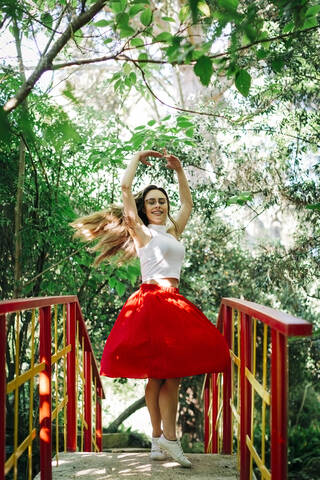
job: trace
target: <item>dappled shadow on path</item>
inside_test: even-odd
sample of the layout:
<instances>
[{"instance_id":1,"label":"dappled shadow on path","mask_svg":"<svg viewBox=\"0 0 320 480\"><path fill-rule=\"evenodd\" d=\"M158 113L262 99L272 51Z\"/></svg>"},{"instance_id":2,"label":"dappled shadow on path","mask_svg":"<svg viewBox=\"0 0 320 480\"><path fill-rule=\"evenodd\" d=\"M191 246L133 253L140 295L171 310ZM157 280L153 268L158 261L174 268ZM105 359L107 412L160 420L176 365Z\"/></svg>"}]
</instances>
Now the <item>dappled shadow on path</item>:
<instances>
[{"instance_id":1,"label":"dappled shadow on path","mask_svg":"<svg viewBox=\"0 0 320 480\"><path fill-rule=\"evenodd\" d=\"M127 451L125 452L109 452L95 453L87 452L65 453L60 453L59 458L58 467L54 458L53 463L53 471L52 480L69 480L73 479L86 480L118 480L126 478L130 479L146 479L171 480L183 477L201 480L213 479L236 480L236 476L235 459L230 456L214 455L194 454L187 455L192 462L192 469L183 468L177 463L170 459L159 461L151 461L149 455L149 451ZM35 480L41 477L36 476Z\"/></svg>"}]
</instances>

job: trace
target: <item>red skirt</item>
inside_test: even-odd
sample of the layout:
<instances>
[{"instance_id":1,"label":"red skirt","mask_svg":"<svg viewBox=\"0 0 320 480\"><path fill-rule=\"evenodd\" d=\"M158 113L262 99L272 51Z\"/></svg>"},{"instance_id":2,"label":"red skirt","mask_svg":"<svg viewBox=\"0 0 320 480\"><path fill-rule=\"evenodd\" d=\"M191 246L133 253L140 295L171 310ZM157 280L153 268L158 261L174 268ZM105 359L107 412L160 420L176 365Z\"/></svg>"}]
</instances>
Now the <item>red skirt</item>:
<instances>
[{"instance_id":1,"label":"red skirt","mask_svg":"<svg viewBox=\"0 0 320 480\"><path fill-rule=\"evenodd\" d=\"M230 360L229 349L224 337L202 312L192 303L179 293L179 289L172 287L163 287L153 284L142 284L139 290L132 294L123 307L106 341L101 361L100 374L109 377L140 378L169 378L190 376L199 374L224 371Z\"/></svg>"}]
</instances>

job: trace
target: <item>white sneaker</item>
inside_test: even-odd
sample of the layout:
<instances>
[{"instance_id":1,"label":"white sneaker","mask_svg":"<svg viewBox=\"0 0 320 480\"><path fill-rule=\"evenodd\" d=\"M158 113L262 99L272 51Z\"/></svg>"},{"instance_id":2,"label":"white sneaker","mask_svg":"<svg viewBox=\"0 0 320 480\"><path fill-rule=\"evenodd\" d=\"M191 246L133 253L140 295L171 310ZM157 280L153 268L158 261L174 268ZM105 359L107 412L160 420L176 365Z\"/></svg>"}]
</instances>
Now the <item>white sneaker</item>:
<instances>
[{"instance_id":1,"label":"white sneaker","mask_svg":"<svg viewBox=\"0 0 320 480\"><path fill-rule=\"evenodd\" d=\"M162 434L158 441L159 446L169 454L170 456L184 467L191 468L192 464L187 458L184 454L179 440L171 441L166 439L163 434Z\"/></svg>"},{"instance_id":2,"label":"white sneaker","mask_svg":"<svg viewBox=\"0 0 320 480\"><path fill-rule=\"evenodd\" d=\"M151 448L150 457L152 460L162 460L167 459L167 455L160 447L158 442L160 437L152 437L152 444Z\"/></svg>"}]
</instances>

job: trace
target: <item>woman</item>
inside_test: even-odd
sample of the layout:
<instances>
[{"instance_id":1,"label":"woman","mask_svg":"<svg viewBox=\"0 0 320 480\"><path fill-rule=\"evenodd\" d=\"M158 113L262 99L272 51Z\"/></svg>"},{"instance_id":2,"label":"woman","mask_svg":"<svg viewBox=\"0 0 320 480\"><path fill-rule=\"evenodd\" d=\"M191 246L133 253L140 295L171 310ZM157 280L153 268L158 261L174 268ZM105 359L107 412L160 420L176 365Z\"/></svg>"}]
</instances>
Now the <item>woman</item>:
<instances>
[{"instance_id":1,"label":"woman","mask_svg":"<svg viewBox=\"0 0 320 480\"><path fill-rule=\"evenodd\" d=\"M185 467L191 467L191 463L185 456L176 435L176 422L180 377L225 370L229 360L228 348L224 338L199 309L179 293L178 286L185 248L178 240L186 225L192 209L192 199L188 183L179 159L173 155L150 150L137 153L128 165L121 183L123 203L123 211L115 205L107 211L83 218L71 224L79 231L76 235L86 239L101 238L95 249L103 250L96 263L120 250L123 254L122 261L136 255L140 258L142 278L141 288L129 298L122 309L106 342L101 362L101 374L109 377L148 378L145 395L152 426L152 438L151 459L160 460L169 455ZM150 166L147 157L165 158L168 168L175 170L178 178L181 207L175 220L171 218L169 201L166 191L152 184L134 198L131 188L139 161ZM166 228L167 218L171 220L172 226Z\"/></svg>"}]
</instances>

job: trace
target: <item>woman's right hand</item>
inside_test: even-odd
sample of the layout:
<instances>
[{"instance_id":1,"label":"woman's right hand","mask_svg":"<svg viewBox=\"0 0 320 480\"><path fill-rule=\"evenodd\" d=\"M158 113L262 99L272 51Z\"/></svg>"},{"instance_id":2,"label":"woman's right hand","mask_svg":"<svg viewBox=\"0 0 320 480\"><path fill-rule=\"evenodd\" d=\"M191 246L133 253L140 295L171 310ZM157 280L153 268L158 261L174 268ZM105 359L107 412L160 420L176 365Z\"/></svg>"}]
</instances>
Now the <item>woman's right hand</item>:
<instances>
[{"instance_id":1,"label":"woman's right hand","mask_svg":"<svg viewBox=\"0 0 320 480\"><path fill-rule=\"evenodd\" d=\"M159 158L163 157L163 154L159 152L152 150L147 150L145 151L141 151L137 153L138 156L140 161L144 164L146 165L151 166L151 163L146 160L149 157L154 157Z\"/></svg>"}]
</instances>

